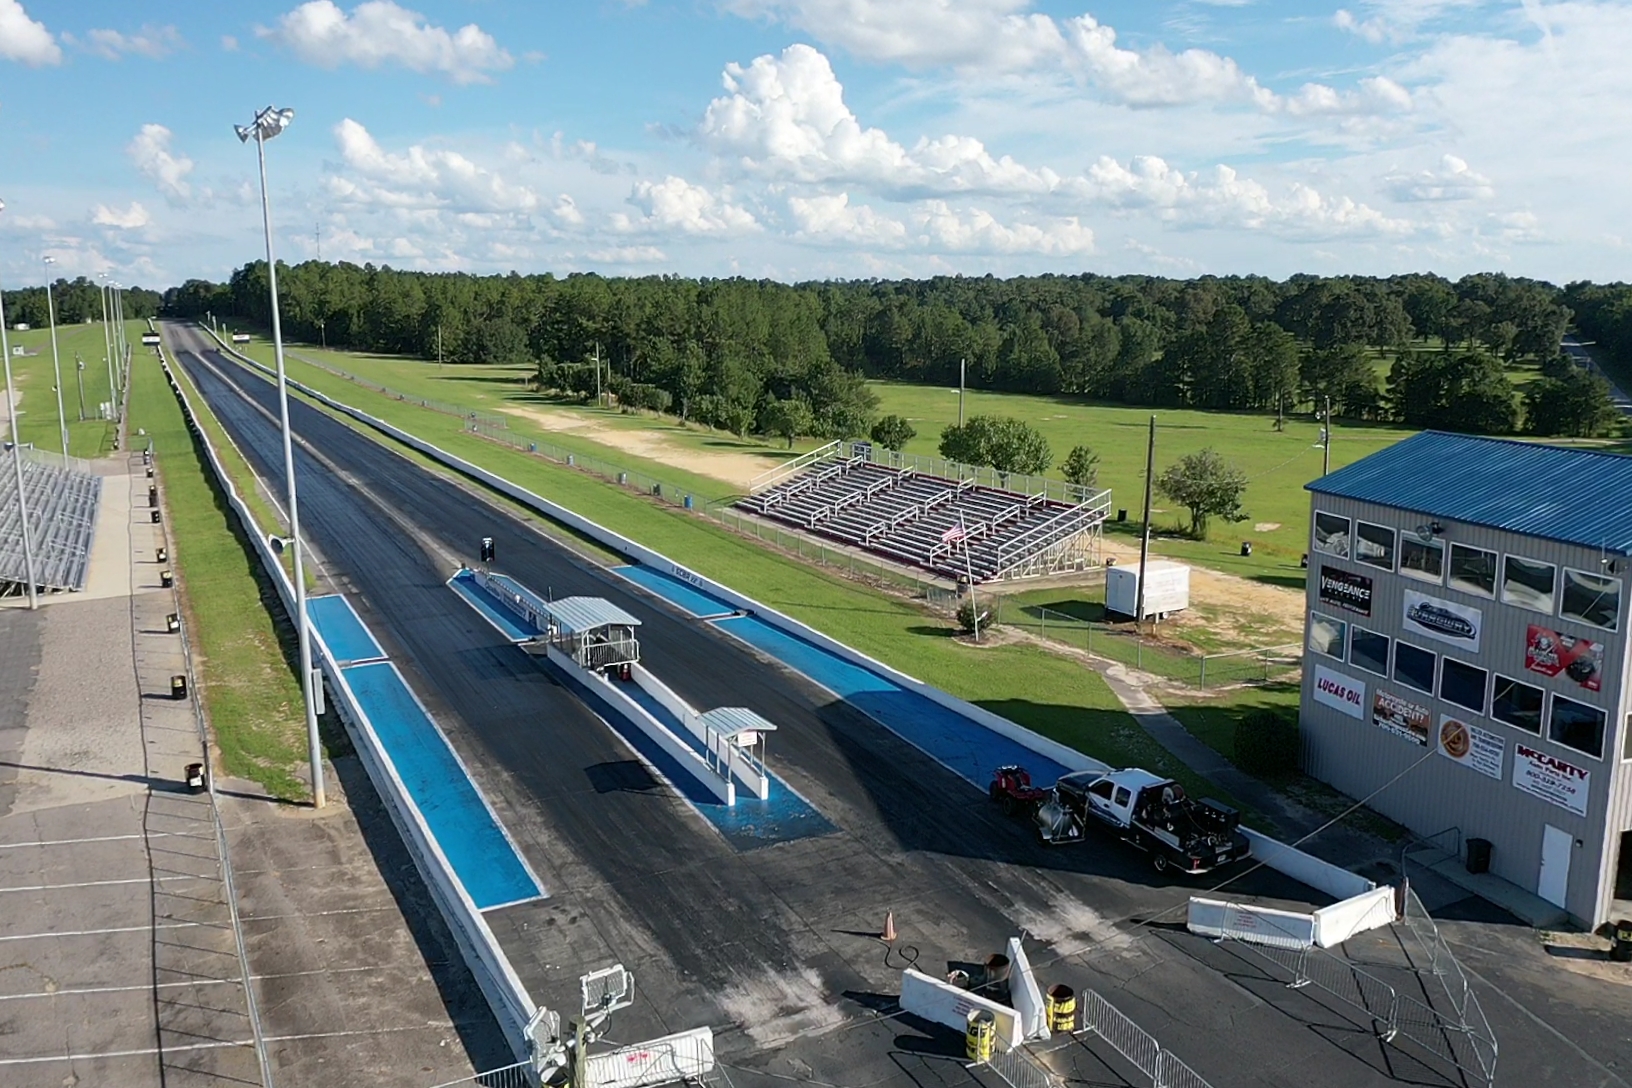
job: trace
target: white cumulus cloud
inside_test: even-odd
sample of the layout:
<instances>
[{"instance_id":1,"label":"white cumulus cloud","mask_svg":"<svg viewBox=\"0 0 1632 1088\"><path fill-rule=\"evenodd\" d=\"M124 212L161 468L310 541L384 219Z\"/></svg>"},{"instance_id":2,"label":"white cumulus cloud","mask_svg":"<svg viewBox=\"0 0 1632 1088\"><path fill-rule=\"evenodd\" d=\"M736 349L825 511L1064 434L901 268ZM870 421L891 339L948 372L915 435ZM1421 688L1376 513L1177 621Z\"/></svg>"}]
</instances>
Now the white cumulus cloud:
<instances>
[{"instance_id":1,"label":"white cumulus cloud","mask_svg":"<svg viewBox=\"0 0 1632 1088\"><path fill-rule=\"evenodd\" d=\"M909 235L904 222L879 213L869 206L851 204L848 193L817 194L810 197L792 196L787 203L797 229L797 236L818 241L884 248L892 248L904 243Z\"/></svg>"},{"instance_id":2,"label":"white cumulus cloud","mask_svg":"<svg viewBox=\"0 0 1632 1088\"><path fill-rule=\"evenodd\" d=\"M335 174L328 178L331 195L346 202L404 208L441 208L456 212L526 214L538 208L541 199L530 187L509 180L456 151L413 144L400 154L385 151L361 123L347 117L335 126L334 135L344 164L355 176Z\"/></svg>"},{"instance_id":3,"label":"white cumulus cloud","mask_svg":"<svg viewBox=\"0 0 1632 1088\"><path fill-rule=\"evenodd\" d=\"M57 65L62 61L62 52L54 37L44 24L31 18L19 0L0 0L0 58L16 61L33 66Z\"/></svg>"},{"instance_id":4,"label":"white cumulus cloud","mask_svg":"<svg viewBox=\"0 0 1632 1088\"><path fill-rule=\"evenodd\" d=\"M1019 254L1053 256L1072 256L1093 253L1094 233L1072 216L1042 224L1027 222L1004 224L986 210L976 209L961 213L942 201L929 201L915 219L930 247L951 252L993 254Z\"/></svg>"},{"instance_id":5,"label":"white cumulus cloud","mask_svg":"<svg viewBox=\"0 0 1632 1088\"><path fill-rule=\"evenodd\" d=\"M171 153L172 132L163 125L151 123L143 126L126 150L139 172L153 182L161 194L172 203L183 204L192 198L192 190L187 178L194 168L194 162L184 155Z\"/></svg>"},{"instance_id":6,"label":"white cumulus cloud","mask_svg":"<svg viewBox=\"0 0 1632 1088\"><path fill-rule=\"evenodd\" d=\"M759 222L748 210L678 176L671 175L658 182L641 180L635 183L626 202L643 213L638 219L616 212L612 218L614 228L621 231L639 230L678 231L689 234L732 234L759 229Z\"/></svg>"},{"instance_id":7,"label":"white cumulus cloud","mask_svg":"<svg viewBox=\"0 0 1632 1088\"><path fill-rule=\"evenodd\" d=\"M493 73L511 68L515 59L488 34L472 22L452 32L429 23L424 16L387 0L366 0L348 14L330 0L310 0L282 16L274 27L256 27L259 36L287 47L305 62L328 69L347 63L370 69L392 64L423 74L439 74L458 84L490 82Z\"/></svg>"},{"instance_id":8,"label":"white cumulus cloud","mask_svg":"<svg viewBox=\"0 0 1632 1088\"><path fill-rule=\"evenodd\" d=\"M147 225L151 219L149 212L141 203L133 201L128 208L122 209L101 204L96 205L92 210L91 220L93 224L124 230L138 229Z\"/></svg>"},{"instance_id":9,"label":"white cumulus cloud","mask_svg":"<svg viewBox=\"0 0 1632 1088\"><path fill-rule=\"evenodd\" d=\"M1496 195L1491 179L1472 170L1465 161L1455 155L1445 154L1436 168L1414 172L1394 171L1384 177L1385 187L1397 201L1450 201L1486 199Z\"/></svg>"},{"instance_id":10,"label":"white cumulus cloud","mask_svg":"<svg viewBox=\"0 0 1632 1088\"><path fill-rule=\"evenodd\" d=\"M152 59L161 59L180 48L184 43L178 29L172 25L160 26L145 25L138 30L129 34L111 29L93 29L87 32L84 47L90 51L109 60L117 60L126 55L134 55Z\"/></svg>"}]
</instances>

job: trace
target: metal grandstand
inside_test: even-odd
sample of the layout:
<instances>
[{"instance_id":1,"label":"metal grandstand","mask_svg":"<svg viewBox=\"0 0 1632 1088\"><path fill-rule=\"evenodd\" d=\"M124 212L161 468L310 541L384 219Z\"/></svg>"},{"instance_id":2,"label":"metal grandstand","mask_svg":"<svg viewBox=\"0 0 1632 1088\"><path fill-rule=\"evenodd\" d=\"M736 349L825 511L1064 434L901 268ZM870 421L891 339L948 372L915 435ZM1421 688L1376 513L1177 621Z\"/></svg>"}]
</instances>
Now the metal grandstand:
<instances>
[{"instance_id":1,"label":"metal grandstand","mask_svg":"<svg viewBox=\"0 0 1632 1088\"><path fill-rule=\"evenodd\" d=\"M750 494L735 504L746 511L861 548L891 560L952 577L987 582L1079 570L1097 563L1103 524L1110 510L1110 493L1030 476L1004 475L991 469L877 449L869 442L835 442L787 462L751 482Z\"/></svg>"},{"instance_id":2,"label":"metal grandstand","mask_svg":"<svg viewBox=\"0 0 1632 1088\"><path fill-rule=\"evenodd\" d=\"M92 472L86 462L33 450L23 450L23 481L33 544L36 585L48 591L78 591L84 589L103 480ZM27 578L21 520L18 513L16 472L8 464L0 472L0 596L26 592Z\"/></svg>"}]
</instances>

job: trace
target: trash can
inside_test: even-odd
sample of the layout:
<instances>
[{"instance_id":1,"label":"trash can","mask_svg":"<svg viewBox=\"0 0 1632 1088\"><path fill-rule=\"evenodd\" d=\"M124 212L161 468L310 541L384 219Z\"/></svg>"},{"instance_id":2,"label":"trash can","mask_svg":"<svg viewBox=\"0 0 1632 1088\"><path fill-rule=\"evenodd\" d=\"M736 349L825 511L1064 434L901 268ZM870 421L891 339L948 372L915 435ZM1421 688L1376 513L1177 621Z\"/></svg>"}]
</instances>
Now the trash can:
<instances>
[{"instance_id":1,"label":"trash can","mask_svg":"<svg viewBox=\"0 0 1632 1088\"><path fill-rule=\"evenodd\" d=\"M170 588L173 584L173 575L170 570L166 569L160 572L161 588Z\"/></svg>"},{"instance_id":2,"label":"trash can","mask_svg":"<svg viewBox=\"0 0 1632 1088\"><path fill-rule=\"evenodd\" d=\"M966 1059L971 1062L989 1062L992 1057L995 1032L995 1017L990 1011L982 1009L974 1009L967 1014L966 1027Z\"/></svg>"},{"instance_id":3,"label":"trash can","mask_svg":"<svg viewBox=\"0 0 1632 1088\"><path fill-rule=\"evenodd\" d=\"M1300 569L1308 569L1309 563L1309 557L1308 553L1302 553L1300 560Z\"/></svg>"},{"instance_id":4,"label":"trash can","mask_svg":"<svg viewBox=\"0 0 1632 1088\"><path fill-rule=\"evenodd\" d=\"M1070 1034L1076 1030L1076 994L1071 987L1057 983L1049 988L1045 996L1045 1018L1051 1033Z\"/></svg>"},{"instance_id":5,"label":"trash can","mask_svg":"<svg viewBox=\"0 0 1632 1088\"><path fill-rule=\"evenodd\" d=\"M1466 870L1471 874L1481 874L1489 871L1492 848L1491 840L1481 838L1469 838L1466 844Z\"/></svg>"},{"instance_id":6,"label":"trash can","mask_svg":"<svg viewBox=\"0 0 1632 1088\"><path fill-rule=\"evenodd\" d=\"M188 688L186 676L182 674L176 674L171 677L171 698L177 700L186 700Z\"/></svg>"},{"instance_id":7,"label":"trash can","mask_svg":"<svg viewBox=\"0 0 1632 1088\"><path fill-rule=\"evenodd\" d=\"M1117 512L1116 521L1120 523L1125 523L1127 520L1128 511L1124 508L1119 508Z\"/></svg>"},{"instance_id":8,"label":"trash can","mask_svg":"<svg viewBox=\"0 0 1632 1088\"><path fill-rule=\"evenodd\" d=\"M693 496L689 495L684 496L683 507L688 510L693 508Z\"/></svg>"},{"instance_id":9,"label":"trash can","mask_svg":"<svg viewBox=\"0 0 1632 1088\"><path fill-rule=\"evenodd\" d=\"M1251 557L1253 546L1251 542L1243 541L1240 547L1240 555L1243 557Z\"/></svg>"},{"instance_id":10,"label":"trash can","mask_svg":"<svg viewBox=\"0 0 1632 1088\"><path fill-rule=\"evenodd\" d=\"M1617 962L1632 962L1632 919L1622 919L1615 921L1612 936L1613 943L1610 952L1610 958Z\"/></svg>"}]
</instances>

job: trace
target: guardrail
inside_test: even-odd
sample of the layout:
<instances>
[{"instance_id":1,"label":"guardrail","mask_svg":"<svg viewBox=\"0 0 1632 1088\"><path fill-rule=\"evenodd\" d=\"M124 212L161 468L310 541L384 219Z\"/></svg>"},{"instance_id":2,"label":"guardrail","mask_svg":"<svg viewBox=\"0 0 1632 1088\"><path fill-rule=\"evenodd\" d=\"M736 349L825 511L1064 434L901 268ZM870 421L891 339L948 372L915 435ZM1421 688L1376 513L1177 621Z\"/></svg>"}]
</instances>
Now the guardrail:
<instances>
[{"instance_id":1,"label":"guardrail","mask_svg":"<svg viewBox=\"0 0 1632 1088\"><path fill-rule=\"evenodd\" d=\"M525 1029L536 1007L478 909L466 893L389 758L333 656L313 624L311 633L318 663L337 698L332 701L353 740L357 753L437 905L516 1057L529 1058ZM268 539L225 469L189 397L160 348L160 360L167 379L229 505L248 536L289 617L296 616L294 586Z\"/></svg>"}]
</instances>

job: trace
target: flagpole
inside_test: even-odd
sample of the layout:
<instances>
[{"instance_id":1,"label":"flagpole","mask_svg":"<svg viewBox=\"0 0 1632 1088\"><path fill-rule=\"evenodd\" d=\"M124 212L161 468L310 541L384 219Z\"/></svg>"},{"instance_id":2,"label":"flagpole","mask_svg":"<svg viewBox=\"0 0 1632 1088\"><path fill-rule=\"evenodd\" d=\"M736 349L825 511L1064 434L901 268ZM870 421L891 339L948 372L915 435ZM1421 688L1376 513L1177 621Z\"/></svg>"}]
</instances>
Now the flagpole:
<instances>
[{"instance_id":1,"label":"flagpole","mask_svg":"<svg viewBox=\"0 0 1632 1088\"><path fill-rule=\"evenodd\" d=\"M978 609L975 595L972 571L972 564L968 542L968 536L962 511L958 515L960 539L964 547L966 563L966 577L969 587L969 598L971 610L971 618L974 641L978 643L980 631Z\"/></svg>"}]
</instances>

